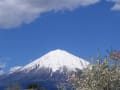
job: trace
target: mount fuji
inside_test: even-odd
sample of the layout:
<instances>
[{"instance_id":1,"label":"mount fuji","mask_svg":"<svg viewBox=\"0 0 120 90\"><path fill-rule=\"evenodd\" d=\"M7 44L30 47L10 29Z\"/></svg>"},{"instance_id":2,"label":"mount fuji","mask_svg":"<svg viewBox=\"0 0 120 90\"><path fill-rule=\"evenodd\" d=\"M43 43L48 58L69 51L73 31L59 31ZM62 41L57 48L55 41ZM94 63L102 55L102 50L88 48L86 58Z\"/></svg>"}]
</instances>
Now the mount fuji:
<instances>
[{"instance_id":1,"label":"mount fuji","mask_svg":"<svg viewBox=\"0 0 120 90\"><path fill-rule=\"evenodd\" d=\"M0 88L2 88L9 84L10 83L18 82L19 83L23 86L25 86L31 83L38 83L42 84L47 87L48 87L49 90L55 90L57 84L61 82L66 82L66 81L68 77L68 73L78 72L76 71L81 70L83 70L87 68L89 64L89 62L70 53L64 50L57 49L49 52L41 57L26 65L20 68L14 70L5 75L0 77Z\"/></svg>"}]
</instances>

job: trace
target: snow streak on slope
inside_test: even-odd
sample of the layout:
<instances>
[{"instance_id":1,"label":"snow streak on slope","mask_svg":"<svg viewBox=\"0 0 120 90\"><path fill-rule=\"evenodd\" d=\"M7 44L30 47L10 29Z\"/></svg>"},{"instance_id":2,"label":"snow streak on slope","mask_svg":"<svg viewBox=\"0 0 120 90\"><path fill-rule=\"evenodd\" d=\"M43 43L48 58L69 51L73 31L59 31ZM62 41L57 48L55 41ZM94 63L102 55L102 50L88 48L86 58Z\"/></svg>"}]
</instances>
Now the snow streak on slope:
<instances>
[{"instance_id":1,"label":"snow streak on slope","mask_svg":"<svg viewBox=\"0 0 120 90\"><path fill-rule=\"evenodd\" d=\"M40 58L39 58L31 63L25 66L20 70L22 71L26 71L28 72L32 70L38 70L42 68L47 68L52 69L53 73L54 72L61 69L61 68L65 67L69 70L72 71L76 71L74 70L79 69L81 70L87 67L89 63L89 62L86 61L81 58L80 58L69 53L63 50L57 49L58 50L54 50L50 52L49 52L45 55Z\"/></svg>"}]
</instances>

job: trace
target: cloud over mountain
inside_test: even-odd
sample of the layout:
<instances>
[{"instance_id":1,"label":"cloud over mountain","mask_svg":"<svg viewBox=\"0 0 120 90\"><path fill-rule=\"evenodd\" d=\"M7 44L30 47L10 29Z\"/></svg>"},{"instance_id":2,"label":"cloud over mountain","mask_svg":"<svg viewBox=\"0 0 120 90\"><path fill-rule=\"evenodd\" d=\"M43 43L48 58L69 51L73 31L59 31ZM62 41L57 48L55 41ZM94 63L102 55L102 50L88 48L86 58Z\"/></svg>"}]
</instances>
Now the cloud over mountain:
<instances>
[{"instance_id":1,"label":"cloud over mountain","mask_svg":"<svg viewBox=\"0 0 120 90\"><path fill-rule=\"evenodd\" d=\"M82 6L86 6L97 3L100 0L0 0L0 28L12 28L17 27L23 24L28 24L35 20L37 18L43 13L45 13L51 11L55 11L68 10L72 10L78 7Z\"/></svg>"}]
</instances>

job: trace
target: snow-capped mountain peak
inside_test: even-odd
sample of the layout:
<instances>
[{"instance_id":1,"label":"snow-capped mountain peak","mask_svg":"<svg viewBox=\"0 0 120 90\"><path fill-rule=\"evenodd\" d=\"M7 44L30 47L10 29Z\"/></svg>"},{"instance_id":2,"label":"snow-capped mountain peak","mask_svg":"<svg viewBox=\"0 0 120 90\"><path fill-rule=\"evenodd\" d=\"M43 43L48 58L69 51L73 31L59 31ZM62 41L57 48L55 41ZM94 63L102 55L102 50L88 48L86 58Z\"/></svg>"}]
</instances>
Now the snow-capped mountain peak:
<instances>
[{"instance_id":1,"label":"snow-capped mountain peak","mask_svg":"<svg viewBox=\"0 0 120 90\"><path fill-rule=\"evenodd\" d=\"M54 50L49 52L43 56L39 58L31 63L23 67L21 70L24 71L24 70L29 72L30 71L34 69L39 70L41 68L47 68L52 69L53 73L54 72L61 69L61 68L65 67L69 70L74 71L77 69L81 69L81 70L87 67L89 63L90 62L88 62L83 59L73 55L73 54L68 53L68 52L63 50L57 49L58 50Z\"/></svg>"},{"instance_id":2,"label":"snow-capped mountain peak","mask_svg":"<svg viewBox=\"0 0 120 90\"><path fill-rule=\"evenodd\" d=\"M39 83L44 85L47 86L48 90L57 90L57 88L56 86L60 84L58 83L66 83L69 78L69 73L71 75L73 75L75 71L76 73L78 69L81 70L88 67L89 62L88 62L83 59L73 55L74 54L68 53L69 52L62 50L58 49L49 52L43 56L26 65L21 67L21 66L14 67L10 69L10 73L4 76L1 76L0 81L0 90L3 90L4 87L6 87L6 85L11 85L11 83L17 82L24 87L25 84L25 87L29 85L30 83L34 83L39 84ZM68 83L67 86L69 86Z\"/></svg>"}]
</instances>

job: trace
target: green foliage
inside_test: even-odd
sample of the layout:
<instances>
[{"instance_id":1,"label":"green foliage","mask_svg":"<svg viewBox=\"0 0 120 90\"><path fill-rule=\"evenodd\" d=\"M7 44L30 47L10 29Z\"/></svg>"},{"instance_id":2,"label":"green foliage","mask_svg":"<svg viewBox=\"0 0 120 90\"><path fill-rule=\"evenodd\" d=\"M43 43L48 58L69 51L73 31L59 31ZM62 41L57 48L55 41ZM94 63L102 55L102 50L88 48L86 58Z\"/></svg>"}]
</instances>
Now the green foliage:
<instances>
[{"instance_id":1,"label":"green foliage","mask_svg":"<svg viewBox=\"0 0 120 90\"><path fill-rule=\"evenodd\" d=\"M35 84L31 84L29 85L28 85L27 89L38 89L39 87L39 85Z\"/></svg>"},{"instance_id":2,"label":"green foliage","mask_svg":"<svg viewBox=\"0 0 120 90\"><path fill-rule=\"evenodd\" d=\"M95 65L91 65L90 68L91 69L87 69L82 72L82 74L80 73L79 75L79 73L76 75L74 76L76 77L69 81L75 84L76 90L118 90L119 87L119 90L120 90L120 53L116 52L112 52L111 54L106 57L103 58L99 57L97 59L97 63Z\"/></svg>"},{"instance_id":3,"label":"green foliage","mask_svg":"<svg viewBox=\"0 0 120 90\"><path fill-rule=\"evenodd\" d=\"M26 89L39 90L48 90L46 88L37 84L32 84L28 85L28 87Z\"/></svg>"}]
</instances>

